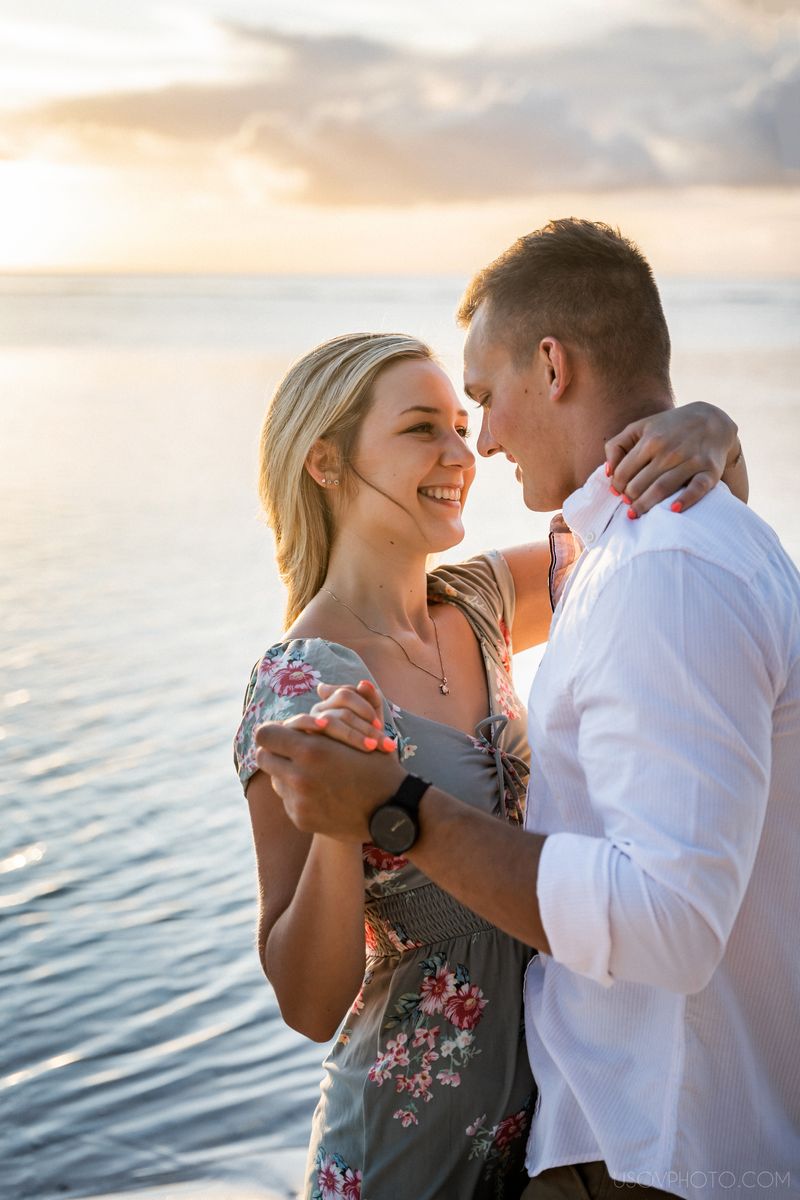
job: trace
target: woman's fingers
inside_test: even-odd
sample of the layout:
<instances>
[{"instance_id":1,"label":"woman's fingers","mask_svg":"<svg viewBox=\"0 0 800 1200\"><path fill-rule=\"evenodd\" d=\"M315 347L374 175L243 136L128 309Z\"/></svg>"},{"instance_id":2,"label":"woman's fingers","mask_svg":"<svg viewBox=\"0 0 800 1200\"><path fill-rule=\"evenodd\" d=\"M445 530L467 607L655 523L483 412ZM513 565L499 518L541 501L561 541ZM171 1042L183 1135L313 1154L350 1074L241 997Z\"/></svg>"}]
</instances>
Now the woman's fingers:
<instances>
[{"instance_id":1,"label":"woman's fingers","mask_svg":"<svg viewBox=\"0 0 800 1200\"><path fill-rule=\"evenodd\" d=\"M388 754L397 749L397 739L387 735L384 723L367 697L380 696L376 688L367 682L366 696L357 688L350 686L320 684L317 689L322 698L307 714L299 714L284 723L289 726L307 733L323 734L366 753L377 749Z\"/></svg>"},{"instance_id":2,"label":"woman's fingers","mask_svg":"<svg viewBox=\"0 0 800 1200\"><path fill-rule=\"evenodd\" d=\"M669 497L674 496L675 511L682 511L693 506L711 490L719 480L713 465L705 468L701 458L691 458L662 473L655 464L651 464L634 477L627 486L626 495L631 502L630 506L639 517ZM684 487L684 491L676 495Z\"/></svg>"},{"instance_id":3,"label":"woman's fingers","mask_svg":"<svg viewBox=\"0 0 800 1200\"><path fill-rule=\"evenodd\" d=\"M367 753L378 750L388 753L396 750L397 744L395 740L377 731L374 727L359 720L348 709L332 710L323 716L314 718L317 723L324 721L321 731L325 735Z\"/></svg>"},{"instance_id":4,"label":"woman's fingers","mask_svg":"<svg viewBox=\"0 0 800 1200\"><path fill-rule=\"evenodd\" d=\"M693 477L685 489L676 496L672 506L674 512L684 511L694 505L716 486L717 480L707 472L698 472Z\"/></svg>"},{"instance_id":5,"label":"woman's fingers","mask_svg":"<svg viewBox=\"0 0 800 1200\"><path fill-rule=\"evenodd\" d=\"M662 470L655 464L649 464L630 480L626 485L625 496L631 507L638 517L642 515L672 495L690 480L695 472L689 463L684 462L668 470Z\"/></svg>"},{"instance_id":6,"label":"woman's fingers","mask_svg":"<svg viewBox=\"0 0 800 1200\"><path fill-rule=\"evenodd\" d=\"M287 728L291 728L303 732L317 734L322 734L325 730L316 721L313 716L307 713L299 713L283 722Z\"/></svg>"},{"instance_id":7,"label":"woman's fingers","mask_svg":"<svg viewBox=\"0 0 800 1200\"><path fill-rule=\"evenodd\" d=\"M606 473L614 484L618 486L618 468L624 459L639 443L645 420L639 420L628 425L617 435L605 442L606 466Z\"/></svg>"},{"instance_id":8,"label":"woman's fingers","mask_svg":"<svg viewBox=\"0 0 800 1200\"><path fill-rule=\"evenodd\" d=\"M360 739L360 747L369 750L381 747L386 736L383 729L379 730L370 722L364 720L350 709L345 707L329 706L315 706L310 714L322 731L331 737L331 730L339 731L345 726ZM373 745L366 745L369 741Z\"/></svg>"},{"instance_id":9,"label":"woman's fingers","mask_svg":"<svg viewBox=\"0 0 800 1200\"><path fill-rule=\"evenodd\" d=\"M642 434L634 445L618 463L609 481L611 486L620 494L631 500L638 499L658 476L676 469L691 455L691 447L680 444L669 444L661 435L654 433Z\"/></svg>"},{"instance_id":10,"label":"woman's fingers","mask_svg":"<svg viewBox=\"0 0 800 1200\"><path fill-rule=\"evenodd\" d=\"M673 495L675 511L682 511L696 504L719 480L724 472L728 444L737 429L728 417L711 406L698 403L678 409L671 409L631 423L618 435L606 442L607 470L611 490L629 505L629 516L640 516Z\"/></svg>"},{"instance_id":11,"label":"woman's fingers","mask_svg":"<svg viewBox=\"0 0 800 1200\"><path fill-rule=\"evenodd\" d=\"M389 754L397 749L396 739L380 734L371 726L359 721L349 710L330 710L323 716L315 716L310 713L298 714L284 722L287 727L306 733L327 736L353 748L364 752L381 751Z\"/></svg>"},{"instance_id":12,"label":"woman's fingers","mask_svg":"<svg viewBox=\"0 0 800 1200\"><path fill-rule=\"evenodd\" d=\"M322 698L311 710L314 715L325 715L329 709L348 709L358 718L372 726L374 730L383 730L382 705L379 712L362 693L350 686L335 686L319 684L317 690Z\"/></svg>"},{"instance_id":13,"label":"woman's fingers","mask_svg":"<svg viewBox=\"0 0 800 1200\"><path fill-rule=\"evenodd\" d=\"M377 687L370 680L361 680L357 686L320 683L316 688L321 700L311 708L308 718L314 723L315 728L307 731L319 732L360 750L370 752L377 749L387 753L395 751L397 747L397 740L386 735L383 717L383 699Z\"/></svg>"},{"instance_id":14,"label":"woman's fingers","mask_svg":"<svg viewBox=\"0 0 800 1200\"><path fill-rule=\"evenodd\" d=\"M329 705L350 707L353 712L372 724L376 730L384 730L384 704L382 695L375 685L364 679L357 686L318 684L317 691L321 698L321 703L315 707L323 711L325 706Z\"/></svg>"}]
</instances>

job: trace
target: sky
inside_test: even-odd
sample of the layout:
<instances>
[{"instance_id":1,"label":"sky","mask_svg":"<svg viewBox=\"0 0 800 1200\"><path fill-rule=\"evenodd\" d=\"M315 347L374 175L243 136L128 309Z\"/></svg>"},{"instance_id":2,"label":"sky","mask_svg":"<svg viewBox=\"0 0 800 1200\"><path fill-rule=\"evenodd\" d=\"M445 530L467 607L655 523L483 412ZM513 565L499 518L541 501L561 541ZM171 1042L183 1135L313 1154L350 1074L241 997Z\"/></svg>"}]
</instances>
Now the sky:
<instances>
[{"instance_id":1,"label":"sky","mask_svg":"<svg viewBox=\"0 0 800 1200\"><path fill-rule=\"evenodd\" d=\"M464 0L168 0L2 0L0 7L0 270L150 271L316 273L469 273L522 234L555 217L573 215L608 221L639 241L658 272L734 276L800 275L800 0L497 0L481 5Z\"/></svg>"}]
</instances>

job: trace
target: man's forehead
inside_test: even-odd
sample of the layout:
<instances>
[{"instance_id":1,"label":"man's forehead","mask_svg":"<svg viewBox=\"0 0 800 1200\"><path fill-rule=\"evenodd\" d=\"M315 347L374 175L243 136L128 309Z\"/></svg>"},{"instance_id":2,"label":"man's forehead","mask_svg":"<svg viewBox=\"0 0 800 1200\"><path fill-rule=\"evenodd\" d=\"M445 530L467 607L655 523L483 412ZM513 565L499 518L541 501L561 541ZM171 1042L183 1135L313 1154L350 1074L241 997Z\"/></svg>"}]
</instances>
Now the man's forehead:
<instances>
[{"instance_id":1,"label":"man's forehead","mask_svg":"<svg viewBox=\"0 0 800 1200\"><path fill-rule=\"evenodd\" d=\"M481 374L475 342L470 343L469 332L464 344L463 355L463 376L464 390L471 396L471 388L477 385Z\"/></svg>"},{"instance_id":2,"label":"man's forehead","mask_svg":"<svg viewBox=\"0 0 800 1200\"><path fill-rule=\"evenodd\" d=\"M506 349L503 341L492 332L491 325L483 318L479 308L474 321L470 323L464 345L463 354L465 382L467 377L479 375L499 365L505 354Z\"/></svg>"}]
</instances>

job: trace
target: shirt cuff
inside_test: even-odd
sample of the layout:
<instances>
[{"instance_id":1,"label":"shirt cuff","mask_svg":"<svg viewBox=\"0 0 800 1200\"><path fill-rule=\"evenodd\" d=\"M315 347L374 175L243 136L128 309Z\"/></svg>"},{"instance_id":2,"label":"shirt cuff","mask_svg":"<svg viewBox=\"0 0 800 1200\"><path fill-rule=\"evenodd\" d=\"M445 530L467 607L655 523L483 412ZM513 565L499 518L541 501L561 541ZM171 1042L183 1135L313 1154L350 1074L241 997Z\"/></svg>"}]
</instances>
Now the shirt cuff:
<instances>
[{"instance_id":1,"label":"shirt cuff","mask_svg":"<svg viewBox=\"0 0 800 1200\"><path fill-rule=\"evenodd\" d=\"M610 871L612 846L605 838L562 832L546 836L539 861L537 891L541 921L549 942L551 956L572 971L588 977L605 987L610 987L614 980L609 973L611 946L609 910Z\"/></svg>"}]
</instances>

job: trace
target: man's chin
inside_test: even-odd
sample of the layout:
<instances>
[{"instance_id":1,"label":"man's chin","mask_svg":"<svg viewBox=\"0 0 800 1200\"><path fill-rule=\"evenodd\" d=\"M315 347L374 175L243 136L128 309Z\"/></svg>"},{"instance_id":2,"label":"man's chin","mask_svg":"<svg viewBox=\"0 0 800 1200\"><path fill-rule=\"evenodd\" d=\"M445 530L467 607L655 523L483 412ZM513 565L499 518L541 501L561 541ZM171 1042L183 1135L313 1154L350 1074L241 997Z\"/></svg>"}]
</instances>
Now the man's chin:
<instances>
[{"instance_id":1,"label":"man's chin","mask_svg":"<svg viewBox=\"0 0 800 1200\"><path fill-rule=\"evenodd\" d=\"M551 512L561 505L555 505L551 502L551 497L548 497L533 487L528 485L523 476L522 481L523 501L525 505L530 511L543 512Z\"/></svg>"}]
</instances>

